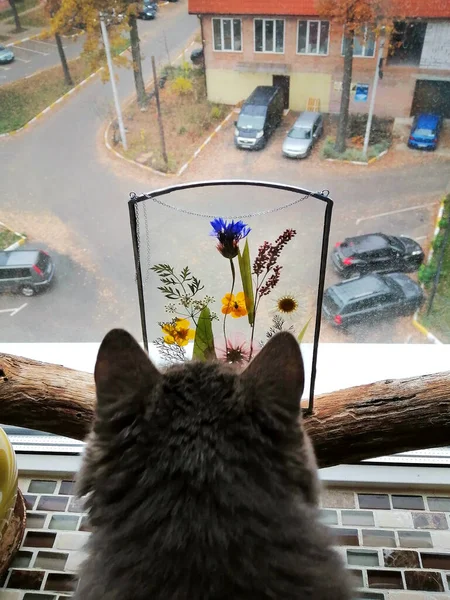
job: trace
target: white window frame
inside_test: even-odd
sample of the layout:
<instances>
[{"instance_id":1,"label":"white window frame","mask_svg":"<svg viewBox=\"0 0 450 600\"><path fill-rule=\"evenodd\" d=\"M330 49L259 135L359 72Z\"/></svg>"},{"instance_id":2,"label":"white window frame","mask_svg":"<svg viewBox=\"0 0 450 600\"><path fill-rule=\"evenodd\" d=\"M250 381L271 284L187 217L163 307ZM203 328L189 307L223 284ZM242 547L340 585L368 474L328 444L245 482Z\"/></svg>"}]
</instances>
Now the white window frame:
<instances>
[{"instance_id":1,"label":"white window frame","mask_svg":"<svg viewBox=\"0 0 450 600\"><path fill-rule=\"evenodd\" d=\"M254 40L253 49L255 53L260 54L274 54L279 55L285 53L285 47L286 25L285 19L275 18L268 18L258 17L254 19L254 25L253 29L254 35ZM269 21L274 22L274 50L270 51L265 49L265 23ZM276 45L276 21L283 21L283 43L281 52L275 51ZM256 21L262 21L262 33L263 37L262 41L263 49L262 51L256 50Z\"/></svg>"},{"instance_id":2,"label":"white window frame","mask_svg":"<svg viewBox=\"0 0 450 600\"><path fill-rule=\"evenodd\" d=\"M211 19L212 41L213 52L224 52L243 53L243 36L242 19L237 17L214 17ZM224 49L224 21L227 20L231 22L231 32L232 50ZM241 49L236 51L235 47L234 24L236 20L240 21L241 45ZM215 46L214 21L216 20L220 21L220 30L222 49L217 49Z\"/></svg>"},{"instance_id":3,"label":"white window frame","mask_svg":"<svg viewBox=\"0 0 450 600\"><path fill-rule=\"evenodd\" d=\"M297 22L296 47L296 55L319 56L323 57L329 55L331 22L323 19L321 20L314 19L310 20L304 19L299 19ZM327 53L322 53L317 52L298 52L299 44L299 24L307 22L306 39L306 48L308 48L309 40L310 23L318 23L318 34L317 51L320 46L320 27L322 22L328 23Z\"/></svg>"},{"instance_id":4,"label":"white window frame","mask_svg":"<svg viewBox=\"0 0 450 600\"><path fill-rule=\"evenodd\" d=\"M363 54L354 54L352 55L356 58L363 58L370 59L375 58L376 54L377 45L377 41L375 37L374 44L374 48L373 55L366 55L365 50L366 52L366 44L360 44L362 49L363 49ZM343 33L342 37L341 48L341 56L344 56L344 44L345 36ZM364 29L364 39L367 39L368 28L367 24ZM354 38L356 37L355 35Z\"/></svg>"}]
</instances>

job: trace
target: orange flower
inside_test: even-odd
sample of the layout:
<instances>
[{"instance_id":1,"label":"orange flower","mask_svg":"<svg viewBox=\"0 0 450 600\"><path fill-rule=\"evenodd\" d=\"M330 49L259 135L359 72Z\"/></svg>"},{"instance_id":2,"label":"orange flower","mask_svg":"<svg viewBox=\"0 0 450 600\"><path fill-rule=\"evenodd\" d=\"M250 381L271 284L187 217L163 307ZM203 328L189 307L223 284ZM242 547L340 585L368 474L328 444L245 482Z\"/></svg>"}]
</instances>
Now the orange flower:
<instances>
[{"instance_id":1,"label":"orange flower","mask_svg":"<svg viewBox=\"0 0 450 600\"><path fill-rule=\"evenodd\" d=\"M228 293L222 298L222 313L226 315L230 313L233 318L238 318L247 315L247 312L244 292L240 292L235 295Z\"/></svg>"},{"instance_id":2,"label":"orange flower","mask_svg":"<svg viewBox=\"0 0 450 600\"><path fill-rule=\"evenodd\" d=\"M190 324L188 320L178 318L172 323L166 323L162 325L162 331L164 335L164 342L170 345L175 344L179 346L186 346L188 342L194 339L195 335L195 331L189 328Z\"/></svg>"}]
</instances>

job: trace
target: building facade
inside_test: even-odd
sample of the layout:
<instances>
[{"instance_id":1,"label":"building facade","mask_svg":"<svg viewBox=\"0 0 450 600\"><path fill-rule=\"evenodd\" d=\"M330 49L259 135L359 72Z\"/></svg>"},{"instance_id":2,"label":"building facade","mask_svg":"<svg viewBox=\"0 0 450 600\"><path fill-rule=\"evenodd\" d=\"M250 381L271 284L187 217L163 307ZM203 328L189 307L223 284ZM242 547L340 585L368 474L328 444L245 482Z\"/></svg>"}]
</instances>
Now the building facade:
<instances>
[{"instance_id":1,"label":"building facade","mask_svg":"<svg viewBox=\"0 0 450 600\"><path fill-rule=\"evenodd\" d=\"M189 0L189 11L201 18L208 96L211 101L234 105L244 100L257 85L279 85L285 89L286 106L296 111L305 110L310 98L318 100L321 112L339 112L342 85L344 40L342 26L319 18L313 0L294 1L286 0L282 3L255 2L247 0L237 3L218 0ZM367 112L371 88L378 58L382 57L382 76L378 86L375 111L379 116L407 117L418 112L437 112L446 118L450 118L450 3L417 0L414 6L408 8L411 18L396 21L394 32L387 40L376 39L369 26L355 41L352 84L351 112ZM267 12L257 13L258 8Z\"/></svg>"}]
</instances>

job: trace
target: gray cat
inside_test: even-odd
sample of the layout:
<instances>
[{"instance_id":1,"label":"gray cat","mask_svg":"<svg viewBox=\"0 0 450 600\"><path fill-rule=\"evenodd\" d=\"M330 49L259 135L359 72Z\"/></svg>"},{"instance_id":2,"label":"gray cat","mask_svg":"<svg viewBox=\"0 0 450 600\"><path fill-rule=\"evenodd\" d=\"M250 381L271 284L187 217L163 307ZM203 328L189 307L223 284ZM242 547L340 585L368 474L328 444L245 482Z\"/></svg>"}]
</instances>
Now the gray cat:
<instances>
[{"instance_id":1,"label":"gray cat","mask_svg":"<svg viewBox=\"0 0 450 600\"><path fill-rule=\"evenodd\" d=\"M97 407L93 430L89 437L78 484L78 494L85 497L93 532L88 545L89 556L81 570L76 600L349 600L351 595L345 568L331 547L329 537L317 519L317 485L315 461L309 440L301 425L299 402L304 386L303 364L298 344L292 335L284 332L274 336L241 374L229 364L193 362L158 371L134 339L123 330L113 330L106 336L100 348L95 369Z\"/></svg>"}]
</instances>

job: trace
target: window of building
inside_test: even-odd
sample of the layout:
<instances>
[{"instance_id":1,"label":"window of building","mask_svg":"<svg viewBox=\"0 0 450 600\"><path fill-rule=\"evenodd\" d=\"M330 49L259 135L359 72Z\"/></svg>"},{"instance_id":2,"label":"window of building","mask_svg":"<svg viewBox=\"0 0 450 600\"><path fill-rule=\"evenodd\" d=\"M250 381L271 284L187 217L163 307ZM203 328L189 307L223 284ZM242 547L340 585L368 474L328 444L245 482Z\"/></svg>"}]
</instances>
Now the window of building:
<instances>
[{"instance_id":1,"label":"window of building","mask_svg":"<svg viewBox=\"0 0 450 600\"><path fill-rule=\"evenodd\" d=\"M240 19L220 18L212 18L213 32L214 50L219 51L240 52L242 49L242 25Z\"/></svg>"},{"instance_id":2,"label":"window of building","mask_svg":"<svg viewBox=\"0 0 450 600\"><path fill-rule=\"evenodd\" d=\"M313 54L324 55L328 54L329 40L329 21L298 21L297 44L297 54Z\"/></svg>"},{"instance_id":3,"label":"window of building","mask_svg":"<svg viewBox=\"0 0 450 600\"><path fill-rule=\"evenodd\" d=\"M255 32L254 44L255 52L278 53L284 53L284 31L285 27L283 19L255 19L254 24L254 34Z\"/></svg>"},{"instance_id":4,"label":"window of building","mask_svg":"<svg viewBox=\"0 0 450 600\"><path fill-rule=\"evenodd\" d=\"M375 54L375 44L376 46L375 36L374 32L367 27L369 26L365 26L361 34L357 36L355 35L353 40L354 46L353 55L356 57L373 57ZM348 44L348 40L343 34L342 43L342 55L346 54L345 53L346 45Z\"/></svg>"}]
</instances>

